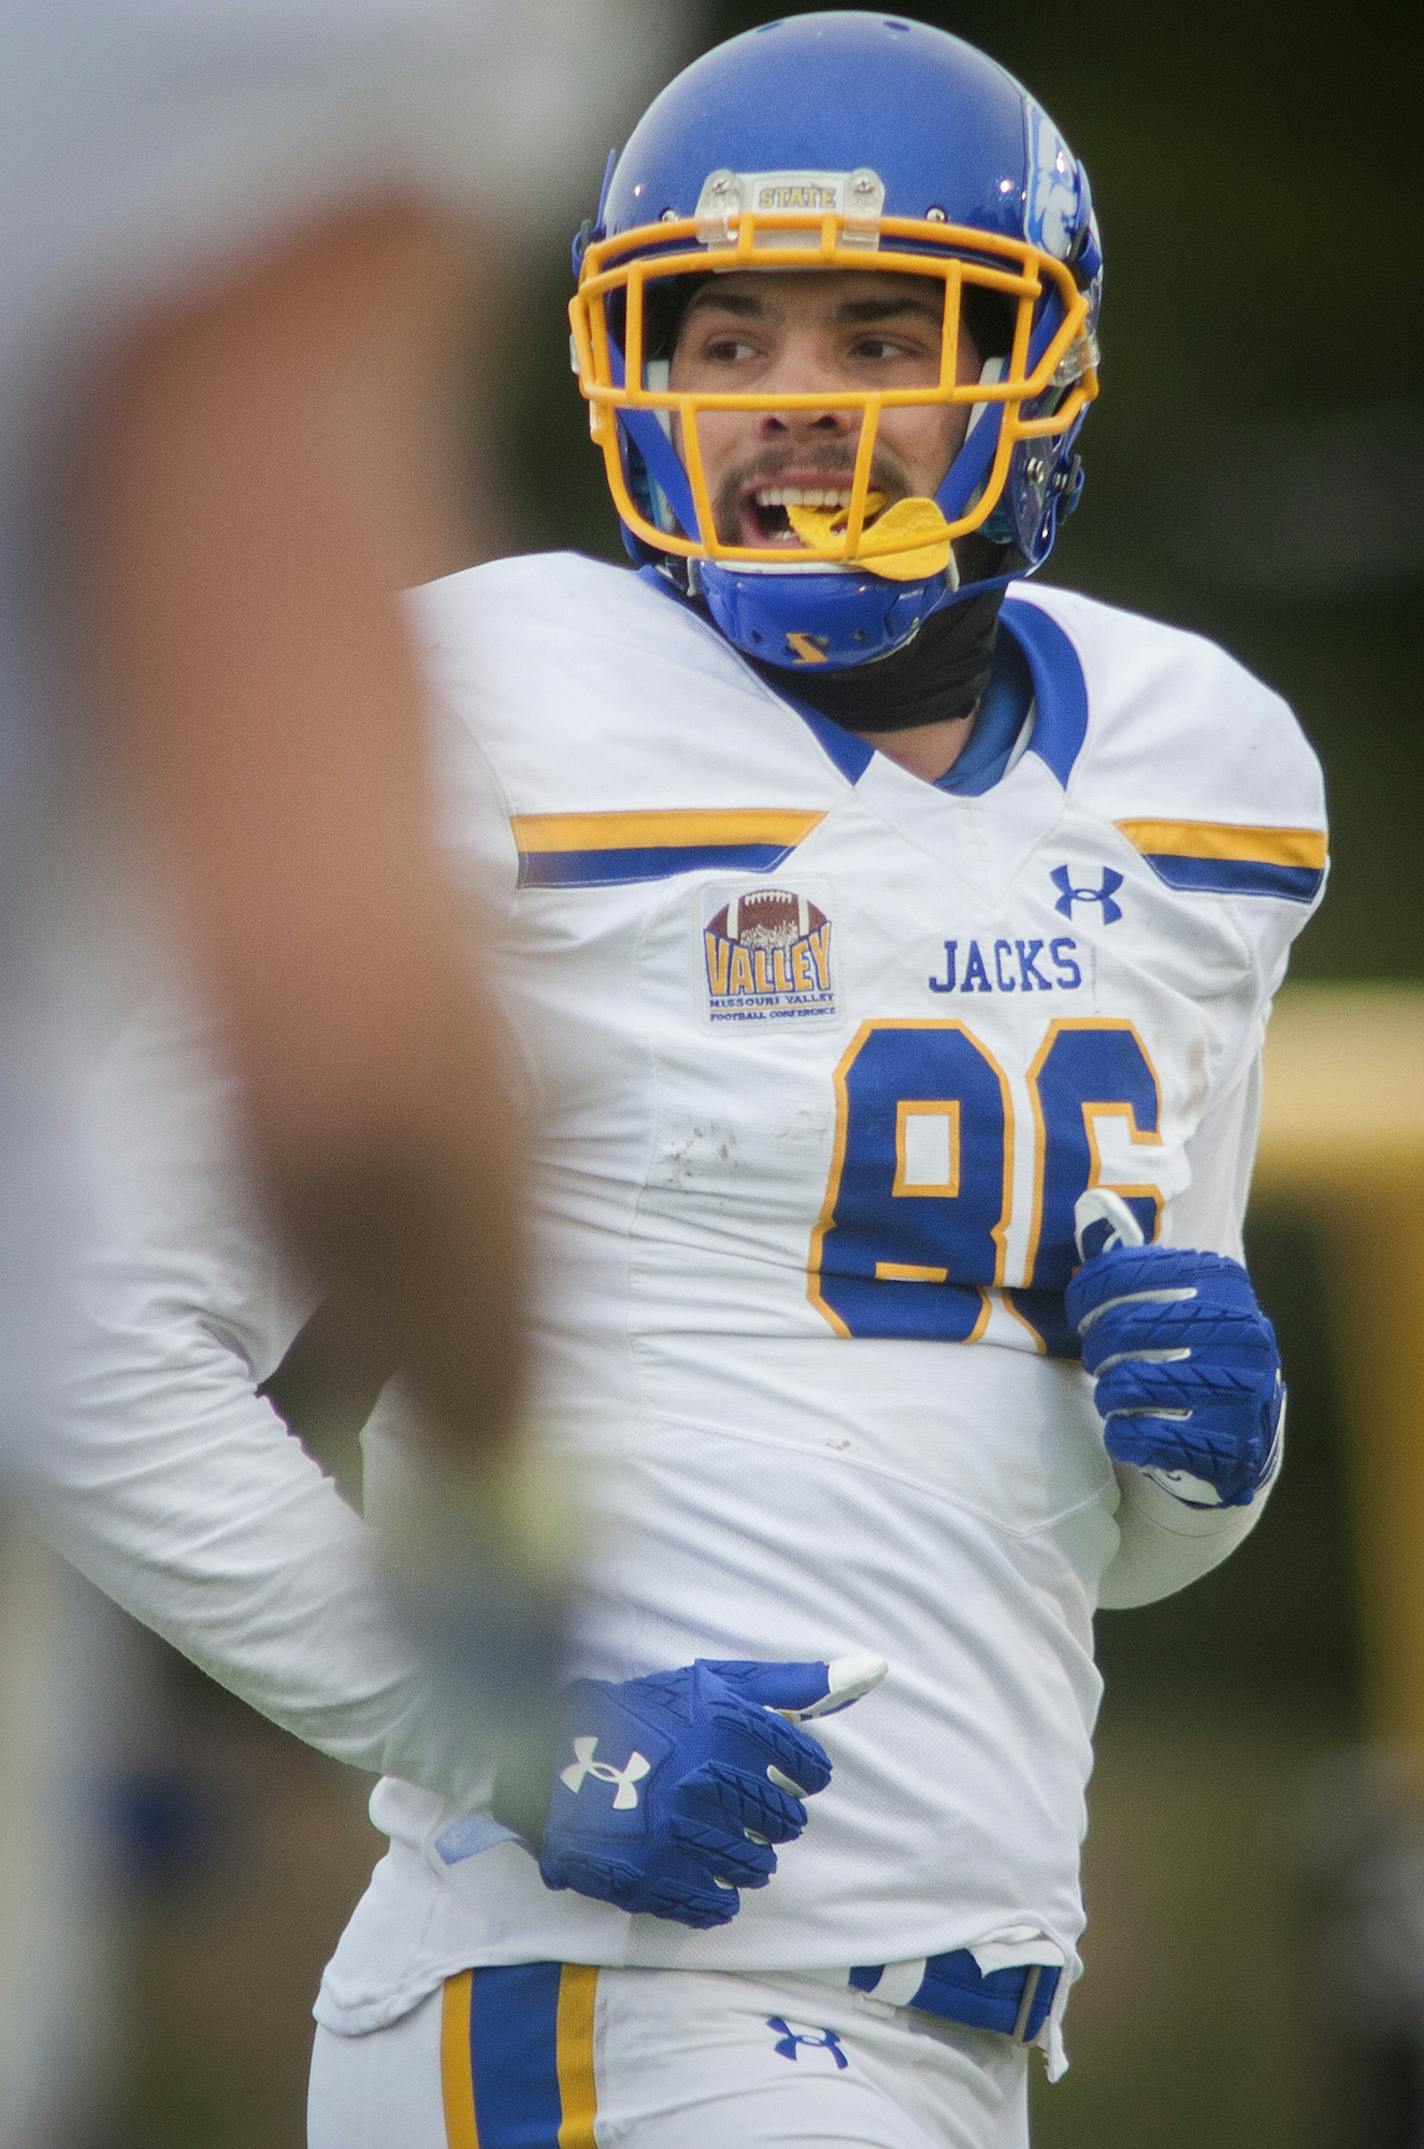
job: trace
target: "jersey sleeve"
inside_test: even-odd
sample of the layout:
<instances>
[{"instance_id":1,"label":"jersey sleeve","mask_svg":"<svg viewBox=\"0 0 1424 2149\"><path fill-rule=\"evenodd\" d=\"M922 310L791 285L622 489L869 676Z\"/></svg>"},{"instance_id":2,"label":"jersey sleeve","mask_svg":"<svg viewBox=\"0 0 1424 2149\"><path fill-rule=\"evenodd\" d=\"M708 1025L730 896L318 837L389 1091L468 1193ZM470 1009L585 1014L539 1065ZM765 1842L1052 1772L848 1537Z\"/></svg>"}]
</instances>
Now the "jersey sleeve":
<instances>
[{"instance_id":1,"label":"jersey sleeve","mask_svg":"<svg viewBox=\"0 0 1424 2149\"><path fill-rule=\"evenodd\" d=\"M1172 630L1158 629L1137 656L1136 691L1103 748L1092 778L1096 805L1164 889L1207 924L1221 923L1238 945L1240 971L1232 991L1223 976L1216 984L1229 1037L1214 1074L1212 1108L1233 1091L1259 1055L1271 1004L1285 973L1292 944L1322 900L1328 873L1326 804L1321 766L1287 703L1213 643Z\"/></svg>"},{"instance_id":2,"label":"jersey sleeve","mask_svg":"<svg viewBox=\"0 0 1424 2149\"><path fill-rule=\"evenodd\" d=\"M1160 1600L1204 1576L1223 1562L1256 1527L1280 1470L1246 1507L1196 1508L1185 1505L1130 1465L1114 1464L1120 1495L1118 1512L1119 1548L1104 1576L1098 1598L1100 1609L1129 1609Z\"/></svg>"},{"instance_id":3,"label":"jersey sleeve","mask_svg":"<svg viewBox=\"0 0 1424 2149\"><path fill-rule=\"evenodd\" d=\"M465 1806L488 1790L482 1759L433 1704L389 1608L366 1527L256 1389L281 1355L305 1307L279 1271L239 1158L229 1092L203 1028L173 1009L130 1030L103 1065L92 1099L103 1221L83 1276L84 1322L65 1387L65 1410L41 1461L35 1519L59 1549L109 1595L240 1698L325 1753L363 1769L406 1777Z\"/></svg>"},{"instance_id":4,"label":"jersey sleeve","mask_svg":"<svg viewBox=\"0 0 1424 2149\"><path fill-rule=\"evenodd\" d=\"M490 930L500 931L507 920L520 875L509 801L489 749L501 715L515 701L479 611L462 604L459 593L480 588L485 570L473 570L406 594L406 611L429 695L435 809L447 868L462 895L475 906Z\"/></svg>"},{"instance_id":5,"label":"jersey sleeve","mask_svg":"<svg viewBox=\"0 0 1424 2149\"><path fill-rule=\"evenodd\" d=\"M1208 1112L1185 1147L1190 1175L1187 1186L1170 1204L1164 1236L1173 1244L1219 1252L1239 1261L1244 1259L1244 1222L1259 1132L1262 1092L1260 1055L1258 1050L1249 1056L1233 1087Z\"/></svg>"},{"instance_id":6,"label":"jersey sleeve","mask_svg":"<svg viewBox=\"0 0 1424 2149\"><path fill-rule=\"evenodd\" d=\"M1156 1601L1199 1579L1225 1560L1259 1523L1280 1467L1246 1507L1195 1508L1182 1504L1133 1465L1113 1463L1119 1490L1118 1548L1102 1580L1099 1602L1103 1609L1125 1609ZM1269 1001L1252 1004L1259 1016L1250 1033L1257 1041L1247 1054L1234 1087L1205 1117L1188 1147L1190 1182L1170 1206L1165 1236L1174 1244L1212 1250L1242 1261L1244 1219L1259 1129L1262 1091L1259 1046L1269 1008Z\"/></svg>"},{"instance_id":7,"label":"jersey sleeve","mask_svg":"<svg viewBox=\"0 0 1424 2149\"><path fill-rule=\"evenodd\" d=\"M1188 1179L1164 1217L1163 1235L1169 1242L1244 1258L1243 1230L1262 1109L1261 1055L1273 1000L1286 972L1291 946L1323 897L1328 868L1325 801L1320 767L1287 705L1213 646L1195 641L1179 675L1181 698L1161 697L1161 737L1133 742L1133 773L1099 779L1114 796L1114 824L1167 889L1215 914L1238 951L1235 978L1223 977L1217 1009L1221 1043L1205 1111L1187 1145ZM1275 1478L1246 1507L1199 1509L1184 1506L1130 1465L1117 1464L1119 1549L1102 1580L1101 1606L1123 1609L1157 1600L1208 1573L1242 1542L1259 1521ZM1160 789L1143 790L1143 767Z\"/></svg>"}]
</instances>

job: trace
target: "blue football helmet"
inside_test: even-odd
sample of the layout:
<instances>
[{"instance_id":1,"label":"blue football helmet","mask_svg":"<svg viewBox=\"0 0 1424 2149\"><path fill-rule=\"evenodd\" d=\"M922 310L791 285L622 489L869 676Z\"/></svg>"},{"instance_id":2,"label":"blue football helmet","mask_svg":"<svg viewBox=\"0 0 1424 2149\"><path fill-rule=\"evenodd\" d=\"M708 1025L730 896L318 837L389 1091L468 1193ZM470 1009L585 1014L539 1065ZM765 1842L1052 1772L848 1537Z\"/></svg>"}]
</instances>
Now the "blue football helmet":
<instances>
[{"instance_id":1,"label":"blue football helmet","mask_svg":"<svg viewBox=\"0 0 1424 2149\"><path fill-rule=\"evenodd\" d=\"M1101 253L1086 175L1046 113L1012 76L971 46L934 27L876 13L825 11L777 21L728 41L693 63L657 97L609 168L597 217L574 242L579 289L571 307L575 363L630 555L659 566L706 607L734 645L772 664L851 667L902 647L936 610L1038 568L1081 483L1074 440L1096 391ZM938 382L911 388L846 388L788 395L675 390L670 367L682 312L710 276L754 270L872 270L923 279L943 308ZM719 531L700 446L699 420L713 411L789 412L814 408L859 412L852 480L835 501L784 505L785 528ZM896 406L969 405L968 430L932 498L892 498L871 484L882 412ZM978 379L958 379L961 322L983 362Z\"/></svg>"}]
</instances>

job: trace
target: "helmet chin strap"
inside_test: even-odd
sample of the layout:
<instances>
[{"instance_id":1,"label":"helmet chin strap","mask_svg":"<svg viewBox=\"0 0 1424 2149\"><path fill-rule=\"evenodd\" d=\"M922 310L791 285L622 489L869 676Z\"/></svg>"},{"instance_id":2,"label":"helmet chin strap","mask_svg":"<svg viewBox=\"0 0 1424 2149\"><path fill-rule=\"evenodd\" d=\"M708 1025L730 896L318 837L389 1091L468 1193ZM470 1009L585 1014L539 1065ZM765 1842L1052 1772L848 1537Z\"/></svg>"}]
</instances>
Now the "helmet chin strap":
<instances>
[{"instance_id":1,"label":"helmet chin strap","mask_svg":"<svg viewBox=\"0 0 1424 2149\"><path fill-rule=\"evenodd\" d=\"M994 589L949 605L933 614L905 646L876 661L843 669L805 667L790 670L748 656L747 661L775 690L809 705L835 722L858 733L888 733L972 714L983 695L990 677L1003 589Z\"/></svg>"}]
</instances>

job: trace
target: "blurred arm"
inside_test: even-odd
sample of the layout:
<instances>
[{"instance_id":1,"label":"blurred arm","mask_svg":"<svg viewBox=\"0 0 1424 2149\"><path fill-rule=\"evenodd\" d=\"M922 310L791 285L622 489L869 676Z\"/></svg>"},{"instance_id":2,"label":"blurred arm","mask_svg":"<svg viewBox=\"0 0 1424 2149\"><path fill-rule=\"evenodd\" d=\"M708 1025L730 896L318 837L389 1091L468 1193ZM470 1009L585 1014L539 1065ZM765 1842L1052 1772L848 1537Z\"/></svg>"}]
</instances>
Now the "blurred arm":
<instances>
[{"instance_id":1,"label":"blurred arm","mask_svg":"<svg viewBox=\"0 0 1424 2149\"><path fill-rule=\"evenodd\" d=\"M421 688L393 592L451 562L456 539L451 417L468 269L458 242L421 212L394 207L351 216L309 234L130 344L94 417L83 484L101 711L117 776L131 781L168 910L176 905L234 1049L256 1161L296 1256L348 1311L353 1335L404 1369L427 1423L454 1449L493 1446L514 1411L517 1306L512 1141L490 1021L432 845Z\"/></svg>"},{"instance_id":2,"label":"blurred arm","mask_svg":"<svg viewBox=\"0 0 1424 2149\"><path fill-rule=\"evenodd\" d=\"M82 1264L83 1347L66 1367L64 1406L36 1459L33 1494L36 1524L91 1580L236 1695L313 1746L357 1768L403 1776L468 1808L486 1797L493 1765L490 1721L453 1707L392 1613L388 1575L361 1520L254 1387L280 1356L308 1303L276 1256L234 1137L234 1084L205 1024L167 997L141 1022L131 1023L99 1066L89 1097L96 1156L96 1228Z\"/></svg>"}]
</instances>

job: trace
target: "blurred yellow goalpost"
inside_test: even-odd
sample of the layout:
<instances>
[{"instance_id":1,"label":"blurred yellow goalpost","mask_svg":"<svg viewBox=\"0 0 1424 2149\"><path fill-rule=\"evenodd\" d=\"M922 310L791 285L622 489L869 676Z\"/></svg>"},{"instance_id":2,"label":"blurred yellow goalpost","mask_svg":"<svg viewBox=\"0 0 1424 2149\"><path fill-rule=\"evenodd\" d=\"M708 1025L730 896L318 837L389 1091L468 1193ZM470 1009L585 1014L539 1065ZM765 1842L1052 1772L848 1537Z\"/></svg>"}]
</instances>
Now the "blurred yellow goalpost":
<instances>
[{"instance_id":1,"label":"blurred yellow goalpost","mask_svg":"<svg viewBox=\"0 0 1424 2149\"><path fill-rule=\"evenodd\" d=\"M1287 1214L1308 1225L1320 1251L1343 1416L1364 1654L1366 1730L1370 1740L1403 1753L1424 1751L1424 986L1309 984L1288 987L1279 998L1266 1045L1263 1119L1252 1204Z\"/></svg>"}]
</instances>

